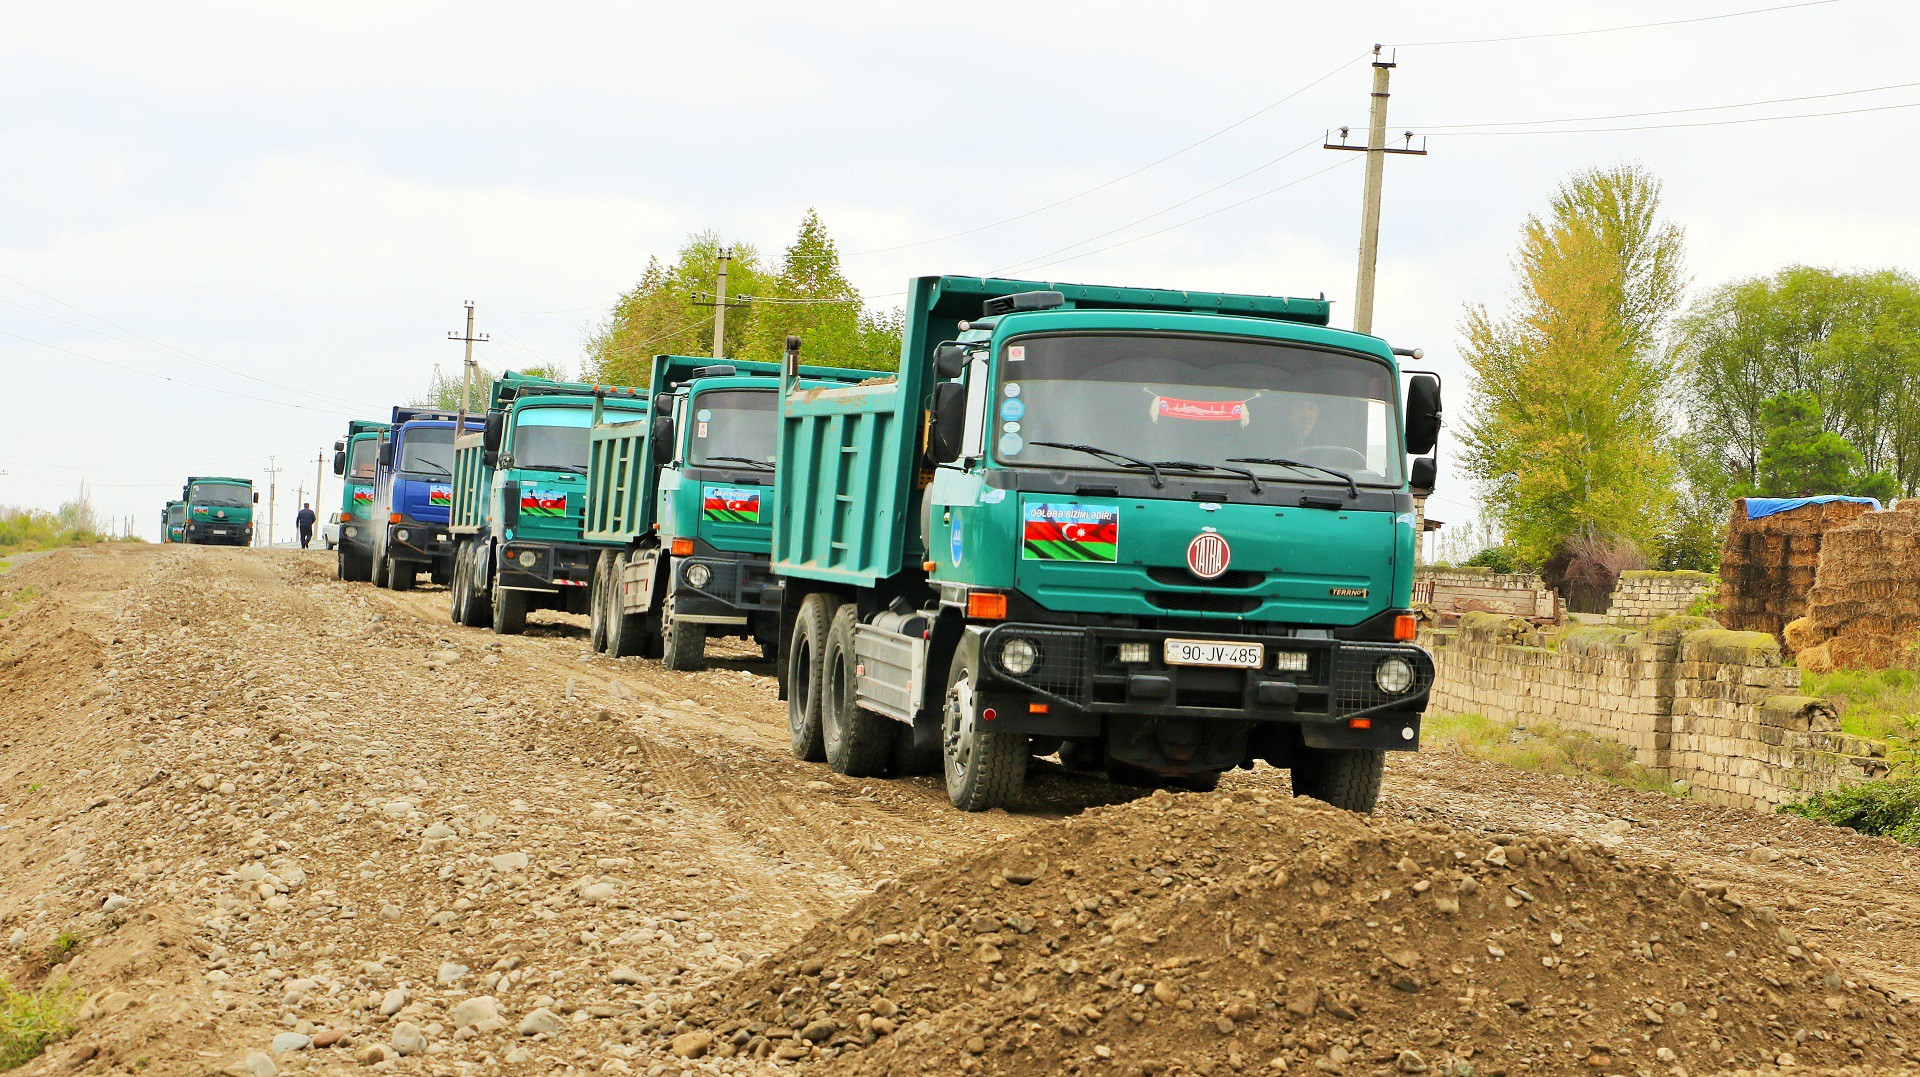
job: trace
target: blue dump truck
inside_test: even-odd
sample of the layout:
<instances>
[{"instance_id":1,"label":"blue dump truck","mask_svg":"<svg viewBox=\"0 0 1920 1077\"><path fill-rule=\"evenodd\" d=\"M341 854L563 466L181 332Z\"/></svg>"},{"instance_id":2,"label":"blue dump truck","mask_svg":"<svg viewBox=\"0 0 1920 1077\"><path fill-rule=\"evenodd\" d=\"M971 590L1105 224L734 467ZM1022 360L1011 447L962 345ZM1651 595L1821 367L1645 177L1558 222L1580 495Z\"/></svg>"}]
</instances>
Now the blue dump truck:
<instances>
[{"instance_id":1,"label":"blue dump truck","mask_svg":"<svg viewBox=\"0 0 1920 1077\"><path fill-rule=\"evenodd\" d=\"M492 383L481 432L459 435L454 442L453 509L450 530L455 542L449 611L456 624L490 625L497 634L522 633L530 609L556 609L578 614L588 613L590 589L603 545L586 541L583 531L591 427L597 414L606 422L643 422L649 416L646 390L556 381L509 371Z\"/></svg>"},{"instance_id":2,"label":"blue dump truck","mask_svg":"<svg viewBox=\"0 0 1920 1077\"><path fill-rule=\"evenodd\" d=\"M374 420L352 420L345 438L334 444L333 472L343 480L341 514L337 547L337 578L343 581L365 582L372 578L374 520L373 515L374 489L381 439L388 427L387 423Z\"/></svg>"},{"instance_id":3,"label":"blue dump truck","mask_svg":"<svg viewBox=\"0 0 1920 1077\"><path fill-rule=\"evenodd\" d=\"M452 497L453 445L459 416L454 413L395 406L388 428L380 438L373 486L371 572L372 583L398 591L410 590L423 571L437 584L449 582L454 546L449 528ZM482 422L477 416L467 421L465 431L480 431Z\"/></svg>"},{"instance_id":4,"label":"blue dump truck","mask_svg":"<svg viewBox=\"0 0 1920 1077\"><path fill-rule=\"evenodd\" d=\"M755 639L769 659L778 652L781 588L769 569L779 364L656 355L648 393L653 416L649 424L596 422L591 435L585 538L604 544L592 592L592 646L617 657L636 654L660 658L670 670L696 670L705 666L705 643L711 634ZM874 372L805 366L798 371L804 384L847 384Z\"/></svg>"},{"instance_id":5,"label":"blue dump truck","mask_svg":"<svg viewBox=\"0 0 1920 1077\"><path fill-rule=\"evenodd\" d=\"M1441 404L1437 378L1401 374L1398 353L1379 338L1331 329L1326 301L961 277L924 277L911 282L899 374L883 383L831 388L806 386L790 357L780 393L771 567L783 579L784 690L793 752L853 776L942 771L952 804L969 811L1016 801L1034 756L1130 782L1210 788L1223 771L1261 761L1291 769L1295 792L1360 812L1374 806L1386 750L1415 750L1435 667L1413 638L1414 494L1431 489Z\"/></svg>"},{"instance_id":6,"label":"blue dump truck","mask_svg":"<svg viewBox=\"0 0 1920 1077\"><path fill-rule=\"evenodd\" d=\"M188 509L180 540L188 544L209 544L243 546L251 545L254 532L254 506L259 502L250 479L208 476L196 476L188 479L181 496Z\"/></svg>"}]
</instances>

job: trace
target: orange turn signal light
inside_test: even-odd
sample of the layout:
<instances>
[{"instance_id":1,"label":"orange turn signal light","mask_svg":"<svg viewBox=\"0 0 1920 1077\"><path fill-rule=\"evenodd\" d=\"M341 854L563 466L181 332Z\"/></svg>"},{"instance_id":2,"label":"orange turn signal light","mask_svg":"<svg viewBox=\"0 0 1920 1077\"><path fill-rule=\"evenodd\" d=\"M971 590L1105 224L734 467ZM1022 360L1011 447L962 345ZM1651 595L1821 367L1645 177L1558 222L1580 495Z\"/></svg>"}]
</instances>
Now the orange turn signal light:
<instances>
[{"instance_id":1,"label":"orange turn signal light","mask_svg":"<svg viewBox=\"0 0 1920 1077\"><path fill-rule=\"evenodd\" d=\"M670 553L674 556L688 556L694 554L695 544L691 538L676 538L671 541Z\"/></svg>"},{"instance_id":2,"label":"orange turn signal light","mask_svg":"<svg viewBox=\"0 0 1920 1077\"><path fill-rule=\"evenodd\" d=\"M1411 614L1401 614L1395 617L1393 637L1395 641L1411 641L1416 638L1418 625L1417 618Z\"/></svg>"},{"instance_id":3,"label":"orange turn signal light","mask_svg":"<svg viewBox=\"0 0 1920 1077\"><path fill-rule=\"evenodd\" d=\"M934 561L930 560L923 562L923 571L924 571L930 574L936 570L938 564Z\"/></svg>"},{"instance_id":4,"label":"orange turn signal light","mask_svg":"<svg viewBox=\"0 0 1920 1077\"><path fill-rule=\"evenodd\" d=\"M1044 703L1029 703L1028 710L1030 714L1048 714L1050 710L1050 704Z\"/></svg>"},{"instance_id":5,"label":"orange turn signal light","mask_svg":"<svg viewBox=\"0 0 1920 1077\"><path fill-rule=\"evenodd\" d=\"M970 619L987 620L1005 620L1007 615L1007 596L1002 593L975 591L968 594L967 615Z\"/></svg>"},{"instance_id":6,"label":"orange turn signal light","mask_svg":"<svg viewBox=\"0 0 1920 1077\"><path fill-rule=\"evenodd\" d=\"M389 518L391 523L400 523L403 519L403 514L399 512L391 512Z\"/></svg>"},{"instance_id":7,"label":"orange turn signal light","mask_svg":"<svg viewBox=\"0 0 1920 1077\"><path fill-rule=\"evenodd\" d=\"M1371 728L1371 718L1350 718L1347 723L1350 729L1359 730L1367 730Z\"/></svg>"}]
</instances>

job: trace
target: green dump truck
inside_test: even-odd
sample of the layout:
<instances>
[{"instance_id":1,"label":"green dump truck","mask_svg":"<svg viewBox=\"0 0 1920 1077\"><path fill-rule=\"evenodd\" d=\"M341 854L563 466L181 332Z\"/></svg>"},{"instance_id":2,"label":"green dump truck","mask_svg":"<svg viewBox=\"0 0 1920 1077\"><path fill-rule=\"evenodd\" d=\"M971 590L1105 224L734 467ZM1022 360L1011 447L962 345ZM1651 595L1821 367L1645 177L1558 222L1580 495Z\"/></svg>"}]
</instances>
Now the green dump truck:
<instances>
[{"instance_id":1,"label":"green dump truck","mask_svg":"<svg viewBox=\"0 0 1920 1077\"><path fill-rule=\"evenodd\" d=\"M177 543L184 542L184 531L188 514L187 503L183 500L174 500L166 503L163 513L163 525L161 531L161 543Z\"/></svg>"},{"instance_id":2,"label":"green dump truck","mask_svg":"<svg viewBox=\"0 0 1920 1077\"><path fill-rule=\"evenodd\" d=\"M649 390L650 424L596 422L591 437L585 537L604 544L591 594L592 646L616 657L637 654L660 658L670 670L703 669L708 635L731 635L756 640L769 659L778 651L781 588L768 569L780 364L656 355ZM850 383L873 373L803 366L798 373L804 385Z\"/></svg>"},{"instance_id":3,"label":"green dump truck","mask_svg":"<svg viewBox=\"0 0 1920 1077\"><path fill-rule=\"evenodd\" d=\"M182 530L182 540L186 543L249 546L253 538L253 517L258 498L248 478L209 477L189 477L181 495L188 508Z\"/></svg>"},{"instance_id":4,"label":"green dump truck","mask_svg":"<svg viewBox=\"0 0 1920 1077\"><path fill-rule=\"evenodd\" d=\"M455 544L450 592L452 620L476 627L489 624L499 634L523 632L529 609L556 609L578 614L588 613L590 588L603 546L587 541L583 533L590 432L597 412L606 423L643 422L649 414L645 390L556 381L511 371L492 382L482 431L455 437L450 530Z\"/></svg>"},{"instance_id":5,"label":"green dump truck","mask_svg":"<svg viewBox=\"0 0 1920 1077\"><path fill-rule=\"evenodd\" d=\"M1036 755L1131 782L1210 788L1224 770L1262 760L1292 770L1295 791L1363 812L1375 804L1385 751L1415 749L1434 664L1413 641L1414 494L1433 485L1432 452L1440 420L1438 379L1401 374L1394 349L1375 337L1330 329L1324 300L928 276L910 284L900 372L888 383L820 389L783 375L771 564L785 584L783 685L794 753L854 776L943 770L951 802L972 811L1014 802Z\"/></svg>"},{"instance_id":6,"label":"green dump truck","mask_svg":"<svg viewBox=\"0 0 1920 1077\"><path fill-rule=\"evenodd\" d=\"M389 429L390 423L371 420L352 420L345 438L334 444L333 472L343 480L341 515L336 549L337 563L336 576L343 581L367 582L372 579L373 551L376 524L373 519L375 484L382 435Z\"/></svg>"}]
</instances>

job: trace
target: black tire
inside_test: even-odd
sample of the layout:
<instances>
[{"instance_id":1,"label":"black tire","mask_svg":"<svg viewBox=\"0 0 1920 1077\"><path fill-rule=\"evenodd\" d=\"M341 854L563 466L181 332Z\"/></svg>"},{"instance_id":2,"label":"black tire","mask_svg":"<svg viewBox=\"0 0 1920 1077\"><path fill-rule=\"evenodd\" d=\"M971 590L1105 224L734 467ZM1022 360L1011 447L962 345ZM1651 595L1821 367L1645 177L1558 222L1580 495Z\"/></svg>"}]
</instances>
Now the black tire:
<instances>
[{"instance_id":1,"label":"black tire","mask_svg":"<svg viewBox=\"0 0 1920 1077\"><path fill-rule=\"evenodd\" d=\"M689 624L675 616L677 601L675 589L670 585L661 608L661 629L662 663L670 670L691 672L707 669L705 651L707 634L705 624Z\"/></svg>"},{"instance_id":2,"label":"black tire","mask_svg":"<svg viewBox=\"0 0 1920 1077\"><path fill-rule=\"evenodd\" d=\"M838 773L853 777L873 777L885 774L892 759L900 725L892 719L862 708L857 702L855 636L859 610L851 603L837 609L829 628L821 669L821 721L824 751L829 766Z\"/></svg>"},{"instance_id":3,"label":"black tire","mask_svg":"<svg viewBox=\"0 0 1920 1077\"><path fill-rule=\"evenodd\" d=\"M388 586L387 569L387 560L383 553L376 550L369 554L370 572L369 579L373 586L384 589Z\"/></svg>"},{"instance_id":4,"label":"black tire","mask_svg":"<svg viewBox=\"0 0 1920 1077\"><path fill-rule=\"evenodd\" d=\"M786 654L788 674L787 691L790 750L796 758L809 761L824 761L826 757L821 717L821 665L834 611L842 603L836 595L816 591L802 600Z\"/></svg>"},{"instance_id":5,"label":"black tire","mask_svg":"<svg viewBox=\"0 0 1920 1077\"><path fill-rule=\"evenodd\" d=\"M601 553L596 564L590 595L589 621L591 650L596 653L606 653L608 649L608 623L611 593L609 585L614 576L615 553L609 550Z\"/></svg>"},{"instance_id":6,"label":"black tire","mask_svg":"<svg viewBox=\"0 0 1920 1077\"><path fill-rule=\"evenodd\" d=\"M488 590L481 582L479 559L481 546L476 542L465 543L465 566L463 576L461 608L462 624L469 627L481 628L489 626L491 614Z\"/></svg>"},{"instance_id":7,"label":"black tire","mask_svg":"<svg viewBox=\"0 0 1920 1077\"><path fill-rule=\"evenodd\" d=\"M1020 798L1029 760L1029 739L1025 734L997 732L979 728L972 685L977 683L980 663L979 636L969 633L963 637L950 666L942 713L941 740L945 779L950 801L958 809L971 812L1011 806Z\"/></svg>"},{"instance_id":8,"label":"black tire","mask_svg":"<svg viewBox=\"0 0 1920 1077\"><path fill-rule=\"evenodd\" d=\"M607 653L613 657L658 657L657 646L652 629L653 617L648 614L634 614L621 612L622 600L620 594L620 575L629 564L628 555L617 555L613 562L613 575L607 582L607 591L609 618L607 624Z\"/></svg>"},{"instance_id":9,"label":"black tire","mask_svg":"<svg viewBox=\"0 0 1920 1077\"><path fill-rule=\"evenodd\" d=\"M526 593L499 586L497 582L491 589L491 626L494 633L501 635L516 635L525 631L528 602Z\"/></svg>"},{"instance_id":10,"label":"black tire","mask_svg":"<svg viewBox=\"0 0 1920 1077\"><path fill-rule=\"evenodd\" d=\"M1377 749L1318 749L1303 747L1292 768L1293 795L1315 798L1335 807L1370 815L1376 804L1382 781L1385 751Z\"/></svg>"},{"instance_id":11,"label":"black tire","mask_svg":"<svg viewBox=\"0 0 1920 1077\"><path fill-rule=\"evenodd\" d=\"M409 591L413 589L416 581L416 573L412 562L396 561L389 556L386 563L387 587L394 591Z\"/></svg>"},{"instance_id":12,"label":"black tire","mask_svg":"<svg viewBox=\"0 0 1920 1077\"><path fill-rule=\"evenodd\" d=\"M450 621L456 625L464 624L465 606L465 596L464 583L465 569L464 544L456 545L452 560L452 567L448 584Z\"/></svg>"},{"instance_id":13,"label":"black tire","mask_svg":"<svg viewBox=\"0 0 1920 1077\"><path fill-rule=\"evenodd\" d=\"M342 546L340 554L340 579L350 582L369 582L371 578L371 565L369 556L354 553L351 549Z\"/></svg>"}]
</instances>

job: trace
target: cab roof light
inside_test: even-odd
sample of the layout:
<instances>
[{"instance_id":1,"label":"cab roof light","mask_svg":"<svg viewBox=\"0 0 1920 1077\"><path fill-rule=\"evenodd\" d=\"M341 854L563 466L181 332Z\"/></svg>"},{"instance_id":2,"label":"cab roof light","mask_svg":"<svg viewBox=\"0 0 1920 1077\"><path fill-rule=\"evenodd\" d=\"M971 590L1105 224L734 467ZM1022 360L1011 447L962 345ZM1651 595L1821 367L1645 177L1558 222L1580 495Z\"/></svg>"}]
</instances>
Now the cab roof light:
<instances>
[{"instance_id":1,"label":"cab roof light","mask_svg":"<svg viewBox=\"0 0 1920 1077\"><path fill-rule=\"evenodd\" d=\"M967 618L978 620L1005 620L1007 616L1007 597L1004 593L983 591L971 591L967 598Z\"/></svg>"},{"instance_id":2,"label":"cab roof light","mask_svg":"<svg viewBox=\"0 0 1920 1077\"><path fill-rule=\"evenodd\" d=\"M1013 312L1047 310L1064 306L1067 300L1062 292L1054 290L1031 290L989 299L983 303L983 316L991 317Z\"/></svg>"}]
</instances>

